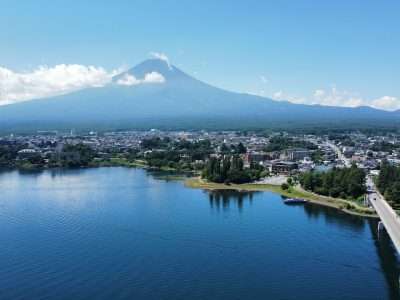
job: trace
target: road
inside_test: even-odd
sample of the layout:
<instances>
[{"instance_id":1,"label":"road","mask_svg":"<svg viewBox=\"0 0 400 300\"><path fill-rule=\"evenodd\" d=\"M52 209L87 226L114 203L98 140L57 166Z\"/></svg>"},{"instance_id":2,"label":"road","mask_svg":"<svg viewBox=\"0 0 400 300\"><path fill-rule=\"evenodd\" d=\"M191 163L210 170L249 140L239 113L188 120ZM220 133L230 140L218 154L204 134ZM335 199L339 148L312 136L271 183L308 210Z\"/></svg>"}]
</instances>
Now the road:
<instances>
[{"instance_id":1,"label":"road","mask_svg":"<svg viewBox=\"0 0 400 300\"><path fill-rule=\"evenodd\" d=\"M340 150L334 143L330 142L326 142L326 146L328 146L333 149L336 153L338 157L338 159L344 163L346 167L350 167L351 166L351 162L350 159L346 158Z\"/></svg>"},{"instance_id":2,"label":"road","mask_svg":"<svg viewBox=\"0 0 400 300\"><path fill-rule=\"evenodd\" d=\"M394 210L390 206L386 201L382 195L378 192L373 181L371 177L367 176L367 185L368 189L372 191L368 195L369 201L376 211L385 227L385 228L397 250L400 254L400 218Z\"/></svg>"},{"instance_id":3,"label":"road","mask_svg":"<svg viewBox=\"0 0 400 300\"><path fill-rule=\"evenodd\" d=\"M366 182L368 188L371 192L367 194L369 202L373 207L380 218L395 247L400 254L400 218L397 214L386 201L382 195L378 192L372 179L370 176L367 176ZM351 167L351 161L345 157L338 147L333 143L328 141L324 144L329 147L335 151L337 155L339 160L343 161L346 167Z\"/></svg>"}]
</instances>

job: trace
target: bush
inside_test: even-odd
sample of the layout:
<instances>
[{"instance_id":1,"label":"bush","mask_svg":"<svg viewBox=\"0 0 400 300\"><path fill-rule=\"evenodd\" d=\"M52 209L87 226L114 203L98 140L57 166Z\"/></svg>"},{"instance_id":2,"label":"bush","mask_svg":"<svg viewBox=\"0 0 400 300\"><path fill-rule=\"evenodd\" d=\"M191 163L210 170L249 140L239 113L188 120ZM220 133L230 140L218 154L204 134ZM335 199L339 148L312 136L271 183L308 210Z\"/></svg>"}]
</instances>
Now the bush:
<instances>
[{"instance_id":1,"label":"bush","mask_svg":"<svg viewBox=\"0 0 400 300\"><path fill-rule=\"evenodd\" d=\"M286 183L282 183L281 188L283 190L288 190L289 189L289 185Z\"/></svg>"}]
</instances>

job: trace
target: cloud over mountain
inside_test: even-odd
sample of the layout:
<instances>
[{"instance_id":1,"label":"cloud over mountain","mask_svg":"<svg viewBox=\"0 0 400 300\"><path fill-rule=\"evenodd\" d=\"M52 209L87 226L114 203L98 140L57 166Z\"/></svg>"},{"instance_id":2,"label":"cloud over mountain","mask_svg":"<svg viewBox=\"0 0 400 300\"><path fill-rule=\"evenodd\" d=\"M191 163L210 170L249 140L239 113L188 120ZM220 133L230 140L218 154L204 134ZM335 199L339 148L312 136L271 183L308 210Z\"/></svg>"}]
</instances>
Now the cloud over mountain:
<instances>
[{"instance_id":1,"label":"cloud over mountain","mask_svg":"<svg viewBox=\"0 0 400 300\"><path fill-rule=\"evenodd\" d=\"M168 66L171 70L171 64L169 59L167 55L163 53L157 52L150 52L150 54L153 58L161 60L167 63Z\"/></svg>"},{"instance_id":2,"label":"cloud over mountain","mask_svg":"<svg viewBox=\"0 0 400 300\"><path fill-rule=\"evenodd\" d=\"M165 79L163 75L157 72L152 71L154 72L146 73L143 79L138 79L134 76L130 74L125 74L120 78L118 79L116 83L120 85L131 86L140 84L151 83L164 83Z\"/></svg>"},{"instance_id":3,"label":"cloud over mountain","mask_svg":"<svg viewBox=\"0 0 400 300\"><path fill-rule=\"evenodd\" d=\"M66 94L83 89L93 87L102 87L112 82L115 75L122 74L115 82L117 85L128 86L136 86L141 84L158 83L164 83L167 79L162 73L150 68L139 74L122 73L123 69L107 70L103 67L74 64L61 64L50 67L48 66L40 66L30 71L18 72L0 66L0 105L11 104L28 100L49 97ZM329 106L353 107L362 106L368 106L380 109L389 110L395 110L400 109L400 99L397 97L386 95L376 98L366 98L355 92L339 89L334 86L327 88L317 89L312 92L310 97L306 97L287 93L281 90L272 94L272 98L276 100L283 100L298 104L317 104ZM165 70L172 71L173 67L168 58L164 53L152 52L151 55L160 61L164 62ZM264 76L260 76L260 80L265 84L270 81ZM263 89L258 95L265 97L266 93Z\"/></svg>"},{"instance_id":4,"label":"cloud over mountain","mask_svg":"<svg viewBox=\"0 0 400 300\"><path fill-rule=\"evenodd\" d=\"M80 67L72 68L81 80L74 81L69 78L73 72L66 66L56 73L52 68L26 74L16 74L9 71L4 75L8 83L7 87L20 87L25 84L30 88L26 94L39 93L51 93L74 89L87 85L90 88L82 88L78 91L44 99L38 99L21 103L0 106L0 129L8 128L12 133L19 126L25 128L28 123L31 130L47 128L90 127L101 126L105 128L145 128L149 127L188 128L237 128L252 127L259 128L276 124L286 124L290 126L297 124L347 123L368 124L375 122L382 124L391 124L400 122L397 112L387 112L366 107L352 108L295 104L285 101L276 101L263 97L227 91L200 81L172 65L168 66L165 60L149 59L115 76L100 68ZM336 100L343 96L337 91L330 92L321 90L316 93L315 97ZM302 102L300 98L289 98L282 92L275 95L278 99ZM386 97L380 100L380 104L390 105L395 99ZM41 80L35 78L42 72Z\"/></svg>"},{"instance_id":5,"label":"cloud over mountain","mask_svg":"<svg viewBox=\"0 0 400 300\"><path fill-rule=\"evenodd\" d=\"M23 72L16 72L6 68L0 67L0 105L9 104L33 99L65 94L74 91L89 87L101 87L111 81L111 78L120 72L119 70L108 71L101 67L89 66L74 64L61 64L51 67L45 66L41 66L31 71Z\"/></svg>"},{"instance_id":6,"label":"cloud over mountain","mask_svg":"<svg viewBox=\"0 0 400 300\"><path fill-rule=\"evenodd\" d=\"M0 66L0 105L10 104L39 98L43 98L65 94L79 90L92 87L101 87L111 82L113 77L122 72L122 68L109 71L102 67L80 65L78 64L60 64L52 67L46 66L40 66L34 70L22 72L17 72ZM128 73L125 77L118 80L117 84L124 85L135 85L151 83L161 83L165 82L165 78L160 74L156 72L150 72L142 78L136 78Z\"/></svg>"},{"instance_id":7,"label":"cloud over mountain","mask_svg":"<svg viewBox=\"0 0 400 300\"><path fill-rule=\"evenodd\" d=\"M272 94L272 98L276 100L283 100L298 104L302 104L313 105L317 104L326 106L349 107L369 106L375 108L391 111L400 109L400 99L392 96L384 96L377 98L370 99L363 97L358 93L350 91L338 89L335 85L330 88L314 90L311 97L302 97L289 94L282 91L278 91Z\"/></svg>"}]
</instances>

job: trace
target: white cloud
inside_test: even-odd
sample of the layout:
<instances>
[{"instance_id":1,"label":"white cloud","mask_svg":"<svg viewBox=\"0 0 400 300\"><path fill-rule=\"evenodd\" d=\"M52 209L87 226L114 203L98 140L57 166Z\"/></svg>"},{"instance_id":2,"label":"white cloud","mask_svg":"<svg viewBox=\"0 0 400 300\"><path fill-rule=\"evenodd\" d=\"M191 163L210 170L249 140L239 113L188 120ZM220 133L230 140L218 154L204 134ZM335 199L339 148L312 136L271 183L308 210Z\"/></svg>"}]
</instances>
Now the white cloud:
<instances>
[{"instance_id":1,"label":"white cloud","mask_svg":"<svg viewBox=\"0 0 400 300\"><path fill-rule=\"evenodd\" d=\"M283 92L282 91L278 91L273 94L273 98L277 100L282 100L283 94Z\"/></svg>"},{"instance_id":2,"label":"white cloud","mask_svg":"<svg viewBox=\"0 0 400 300\"><path fill-rule=\"evenodd\" d=\"M256 96L267 97L266 91L262 89L261 90L255 91L250 90L245 92L247 94Z\"/></svg>"},{"instance_id":3,"label":"white cloud","mask_svg":"<svg viewBox=\"0 0 400 300\"><path fill-rule=\"evenodd\" d=\"M89 66L74 64L69 65L61 64L53 67L41 66L31 71L23 72L17 72L0 66L0 105L10 104L35 99L60 95L65 94L82 89L92 87L100 87L110 83L113 77L123 71L122 68L110 71L108 71L101 67ZM116 83L129 86L140 84L153 83L161 83L165 82L165 78L160 74L156 72L151 72L145 75L143 79L137 79L131 75L126 75Z\"/></svg>"},{"instance_id":4,"label":"white cloud","mask_svg":"<svg viewBox=\"0 0 400 300\"><path fill-rule=\"evenodd\" d=\"M288 101L293 103L300 104L304 103L306 101L305 98L300 97L286 94L282 91L278 91L274 93L273 92L272 98L279 101Z\"/></svg>"},{"instance_id":5,"label":"white cloud","mask_svg":"<svg viewBox=\"0 0 400 300\"><path fill-rule=\"evenodd\" d=\"M100 87L110 82L112 77L120 72L120 70L116 70L109 72L102 67L88 66L73 64L69 65L61 64L53 67L41 66L32 71L24 72L15 72L6 68L0 67L0 105L9 104L34 99L64 94L84 88L91 87Z\"/></svg>"},{"instance_id":6,"label":"white cloud","mask_svg":"<svg viewBox=\"0 0 400 300\"><path fill-rule=\"evenodd\" d=\"M396 110L400 109L400 99L390 96L383 96L383 97L376 99L375 99L371 101L371 105L372 107L379 108L387 110Z\"/></svg>"},{"instance_id":7,"label":"white cloud","mask_svg":"<svg viewBox=\"0 0 400 300\"><path fill-rule=\"evenodd\" d=\"M117 80L117 84L126 86L130 86L140 84L140 80L136 79L137 78L132 75L128 74L123 75L121 78Z\"/></svg>"},{"instance_id":8,"label":"white cloud","mask_svg":"<svg viewBox=\"0 0 400 300\"><path fill-rule=\"evenodd\" d=\"M278 91L271 95L274 100L286 100L290 102L302 104L314 105L316 104L328 106L354 107L363 106L368 106L380 109L389 110L393 110L400 109L400 99L390 96L385 96L375 99L368 99L361 97L358 93L345 90L338 90L335 85L328 89L316 89L309 98L295 96Z\"/></svg>"},{"instance_id":9,"label":"white cloud","mask_svg":"<svg viewBox=\"0 0 400 300\"><path fill-rule=\"evenodd\" d=\"M315 91L314 94L313 104L319 104L333 106L355 107L360 106L369 106L380 109L389 110L393 110L400 109L400 101L398 98L390 96L385 96L375 99L367 99L361 96L357 93L344 90L338 90L334 85L331 89L327 90L320 89Z\"/></svg>"},{"instance_id":10,"label":"white cloud","mask_svg":"<svg viewBox=\"0 0 400 300\"><path fill-rule=\"evenodd\" d=\"M327 90L321 89L315 90L313 94L313 99L311 100L311 104L319 104L329 106L334 106L355 107L365 105L364 102L365 102L357 93L351 92L344 90L339 90L334 86Z\"/></svg>"},{"instance_id":11,"label":"white cloud","mask_svg":"<svg viewBox=\"0 0 400 300\"><path fill-rule=\"evenodd\" d=\"M143 79L138 79L134 76L130 74L126 74L121 78L117 80L117 84L126 86L130 86L142 84L153 83L162 83L166 82L164 76L157 72L152 72L145 74L145 75Z\"/></svg>"},{"instance_id":12,"label":"white cloud","mask_svg":"<svg viewBox=\"0 0 400 300\"><path fill-rule=\"evenodd\" d=\"M167 55L163 53L157 52L150 52L150 55L155 58L162 60L168 65L169 69L172 69L172 67L170 63L170 61Z\"/></svg>"},{"instance_id":13,"label":"white cloud","mask_svg":"<svg viewBox=\"0 0 400 300\"><path fill-rule=\"evenodd\" d=\"M314 97L323 97L325 94L325 90L319 89L318 89L314 91Z\"/></svg>"},{"instance_id":14,"label":"white cloud","mask_svg":"<svg viewBox=\"0 0 400 300\"><path fill-rule=\"evenodd\" d=\"M154 72L154 71L145 75L144 80L141 82L146 83L164 83L165 81L165 79L163 75L157 72Z\"/></svg>"}]
</instances>

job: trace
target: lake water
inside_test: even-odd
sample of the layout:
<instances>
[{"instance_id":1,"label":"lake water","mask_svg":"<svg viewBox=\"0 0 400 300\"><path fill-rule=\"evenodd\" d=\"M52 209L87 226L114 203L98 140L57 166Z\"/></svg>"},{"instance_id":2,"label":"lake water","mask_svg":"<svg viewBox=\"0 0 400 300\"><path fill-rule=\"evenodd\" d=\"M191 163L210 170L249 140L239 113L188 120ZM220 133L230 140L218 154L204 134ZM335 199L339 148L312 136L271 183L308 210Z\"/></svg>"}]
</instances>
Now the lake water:
<instances>
[{"instance_id":1,"label":"lake water","mask_svg":"<svg viewBox=\"0 0 400 300\"><path fill-rule=\"evenodd\" d=\"M205 191L185 188L181 181L168 181L138 169L115 168L58 171L48 171L32 174L21 174L15 171L0 174L0 299L250 299L399 299L399 258L386 234L376 235L376 222L344 214L335 210L314 205L286 206L279 195L267 192L248 193L228 192L209 193Z\"/></svg>"}]
</instances>

